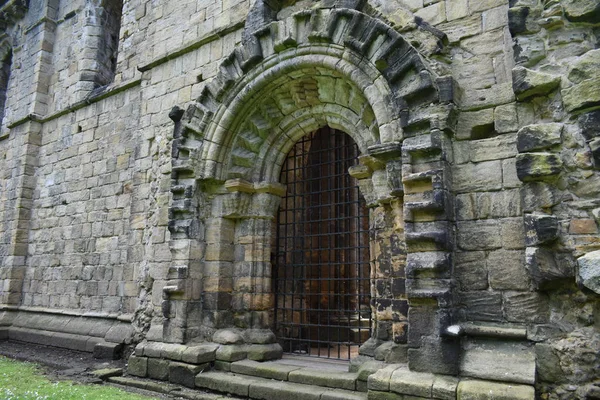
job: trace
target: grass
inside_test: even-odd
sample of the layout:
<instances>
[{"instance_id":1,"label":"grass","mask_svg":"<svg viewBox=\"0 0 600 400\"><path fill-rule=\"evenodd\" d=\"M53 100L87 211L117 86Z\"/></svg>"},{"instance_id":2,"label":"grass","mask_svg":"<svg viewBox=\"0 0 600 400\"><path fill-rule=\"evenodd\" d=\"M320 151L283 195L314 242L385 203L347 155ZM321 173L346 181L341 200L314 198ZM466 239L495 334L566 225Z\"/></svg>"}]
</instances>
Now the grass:
<instances>
[{"instance_id":1,"label":"grass","mask_svg":"<svg viewBox=\"0 0 600 400\"><path fill-rule=\"evenodd\" d=\"M97 385L87 385L69 381L52 382L43 376L38 366L31 363L15 361L4 357L0 357L0 399L5 400L34 400L80 400L85 399L94 400L98 399L139 400L147 400L147 397L130 393L114 387Z\"/></svg>"}]
</instances>

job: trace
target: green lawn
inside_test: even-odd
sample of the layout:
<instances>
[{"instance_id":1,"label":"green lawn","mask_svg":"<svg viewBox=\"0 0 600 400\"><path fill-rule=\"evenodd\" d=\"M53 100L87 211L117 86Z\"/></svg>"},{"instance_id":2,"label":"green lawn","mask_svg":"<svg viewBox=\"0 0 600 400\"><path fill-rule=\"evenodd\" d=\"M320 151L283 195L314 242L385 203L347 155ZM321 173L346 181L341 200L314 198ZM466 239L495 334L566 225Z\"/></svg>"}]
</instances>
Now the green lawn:
<instances>
[{"instance_id":1,"label":"green lawn","mask_svg":"<svg viewBox=\"0 0 600 400\"><path fill-rule=\"evenodd\" d=\"M0 356L0 399L5 400L21 399L52 400L108 399L129 400L147 400L147 397L130 393L113 387L100 385L87 385L66 381L52 382L42 375L41 372L35 364L12 360Z\"/></svg>"}]
</instances>

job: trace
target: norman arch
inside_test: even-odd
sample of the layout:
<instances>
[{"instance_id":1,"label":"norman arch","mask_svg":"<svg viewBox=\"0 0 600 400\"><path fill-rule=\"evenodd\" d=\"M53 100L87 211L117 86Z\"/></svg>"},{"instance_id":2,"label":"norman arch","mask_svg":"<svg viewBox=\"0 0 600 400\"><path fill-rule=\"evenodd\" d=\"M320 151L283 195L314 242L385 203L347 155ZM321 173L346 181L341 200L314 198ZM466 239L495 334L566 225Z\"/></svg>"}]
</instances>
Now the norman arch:
<instances>
[{"instance_id":1,"label":"norman arch","mask_svg":"<svg viewBox=\"0 0 600 400\"><path fill-rule=\"evenodd\" d=\"M360 153L360 164L350 169L350 174L357 179L371 212L371 305L375 321L372 337L361 351L372 352L382 340L393 340L406 353L411 345L409 335L409 300L412 295L411 310L419 310L422 301L424 312L439 316L448 305L449 282L444 281L447 256L446 216L438 210L445 208L444 161L441 150L452 114L451 78L435 76L426 66L419 53L391 27L355 9L323 8L294 14L285 20L268 23L228 57L196 102L182 112L174 110L172 117L177 122L173 150L173 204L170 214L173 261L165 291L163 340L181 342L197 336L210 338L218 328L271 329L273 301L270 252L272 239L271 224L286 188L279 181L280 170L289 151L300 138L325 126L346 132L357 143ZM435 331L418 337L411 346L417 350L430 335L433 345L442 346ZM392 227L393 237L378 234ZM175 312L193 308L195 313Z\"/></svg>"}]
</instances>

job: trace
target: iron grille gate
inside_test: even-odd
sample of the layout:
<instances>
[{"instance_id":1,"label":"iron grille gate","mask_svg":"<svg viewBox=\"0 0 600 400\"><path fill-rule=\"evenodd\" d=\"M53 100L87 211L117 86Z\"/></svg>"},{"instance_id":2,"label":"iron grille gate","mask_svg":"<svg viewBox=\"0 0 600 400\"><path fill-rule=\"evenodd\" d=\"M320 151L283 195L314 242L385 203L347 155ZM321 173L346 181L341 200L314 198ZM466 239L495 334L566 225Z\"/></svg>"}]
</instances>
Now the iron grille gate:
<instances>
[{"instance_id":1,"label":"iron grille gate","mask_svg":"<svg viewBox=\"0 0 600 400\"><path fill-rule=\"evenodd\" d=\"M370 337L371 331L368 215L365 203L359 192L356 180L348 174L348 168L358 163L358 148L351 138L342 132L327 128L323 128L301 139L289 153L281 173L281 182L287 185L287 193L282 200L277 219L274 278L275 286L275 332L285 352L331 358L348 359L358 354L358 347Z\"/></svg>"}]
</instances>

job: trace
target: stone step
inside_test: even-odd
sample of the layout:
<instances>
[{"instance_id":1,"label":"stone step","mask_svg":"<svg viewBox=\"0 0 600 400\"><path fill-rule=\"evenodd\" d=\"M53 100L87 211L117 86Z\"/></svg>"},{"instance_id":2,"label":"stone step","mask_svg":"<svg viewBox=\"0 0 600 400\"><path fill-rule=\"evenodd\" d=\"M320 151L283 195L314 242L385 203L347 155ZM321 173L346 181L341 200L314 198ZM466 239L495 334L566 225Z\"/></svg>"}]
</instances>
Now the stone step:
<instances>
[{"instance_id":1,"label":"stone step","mask_svg":"<svg viewBox=\"0 0 600 400\"><path fill-rule=\"evenodd\" d=\"M231 371L242 374L254 376L262 378L273 379L333 388L338 388L348 390L356 390L357 373L347 372L345 365L331 365L312 362L309 367L293 360L281 360L273 362L259 362L248 360L242 360L231 364Z\"/></svg>"},{"instance_id":2,"label":"stone step","mask_svg":"<svg viewBox=\"0 0 600 400\"><path fill-rule=\"evenodd\" d=\"M244 374L214 371L204 372L197 375L195 381L196 387L253 399L274 400L288 399L303 400L367 400L367 394L350 390L333 387L328 387L327 383L331 385L340 385L348 388L355 384L357 374L343 373L354 377L354 381L349 381L348 377L335 379L335 375L340 375L340 373L323 370L316 368L309 370L301 368L287 371L288 380L284 381L264 378ZM285 370L280 367L274 375L264 375L267 376L285 376ZM246 373L253 370L253 365L247 365ZM266 372L265 367L261 373ZM242 366L238 364L238 370ZM258 368L254 372L262 370Z\"/></svg>"}]
</instances>

